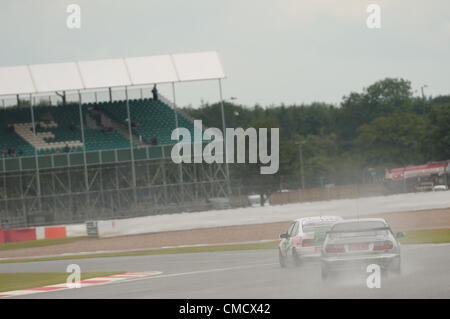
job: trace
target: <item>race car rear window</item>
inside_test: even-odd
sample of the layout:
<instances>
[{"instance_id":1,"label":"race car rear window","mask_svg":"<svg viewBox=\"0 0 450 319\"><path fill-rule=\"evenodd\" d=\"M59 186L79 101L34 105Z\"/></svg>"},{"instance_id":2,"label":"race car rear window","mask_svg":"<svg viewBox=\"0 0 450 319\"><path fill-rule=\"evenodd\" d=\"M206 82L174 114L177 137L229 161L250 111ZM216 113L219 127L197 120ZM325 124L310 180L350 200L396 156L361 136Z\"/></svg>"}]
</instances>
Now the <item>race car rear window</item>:
<instances>
[{"instance_id":1,"label":"race car rear window","mask_svg":"<svg viewBox=\"0 0 450 319\"><path fill-rule=\"evenodd\" d=\"M337 220L331 219L313 219L311 220L305 220L302 222L302 226L303 232L309 232L324 231L328 231L331 227Z\"/></svg>"},{"instance_id":2,"label":"race car rear window","mask_svg":"<svg viewBox=\"0 0 450 319\"><path fill-rule=\"evenodd\" d=\"M380 229L384 229L388 227L384 222L380 221L356 221L358 222L354 222L342 223L336 224L332 227L331 232L357 232L375 230Z\"/></svg>"},{"instance_id":3,"label":"race car rear window","mask_svg":"<svg viewBox=\"0 0 450 319\"><path fill-rule=\"evenodd\" d=\"M304 233L313 232L325 232L329 231L332 226L331 222L329 225L304 225L303 227L303 231Z\"/></svg>"}]
</instances>

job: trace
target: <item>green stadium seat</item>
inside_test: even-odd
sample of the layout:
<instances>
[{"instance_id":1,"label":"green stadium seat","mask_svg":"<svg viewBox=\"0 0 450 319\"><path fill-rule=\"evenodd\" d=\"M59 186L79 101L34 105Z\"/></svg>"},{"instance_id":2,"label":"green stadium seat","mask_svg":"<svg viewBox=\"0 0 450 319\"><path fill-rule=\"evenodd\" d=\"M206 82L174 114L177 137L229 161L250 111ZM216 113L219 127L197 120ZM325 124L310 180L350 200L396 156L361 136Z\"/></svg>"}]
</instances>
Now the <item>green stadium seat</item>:
<instances>
[{"instance_id":1,"label":"green stadium seat","mask_svg":"<svg viewBox=\"0 0 450 319\"><path fill-rule=\"evenodd\" d=\"M169 106L160 101L156 101L151 99L145 99L141 100L129 100L131 120L138 125L132 128L134 133L141 136L145 142L150 143L155 136L159 144L174 144L177 142L171 139L171 133L176 127L174 110ZM98 103L97 106L115 120L125 125L128 125L127 116L126 105L124 101L117 101L112 103ZM191 136L193 139L194 127L193 122L178 112L178 126L186 128L191 132Z\"/></svg>"},{"instance_id":2,"label":"green stadium seat","mask_svg":"<svg viewBox=\"0 0 450 319\"><path fill-rule=\"evenodd\" d=\"M47 132L48 137L43 137L44 141L38 149L38 155L54 154L57 150L63 154L66 143L71 148L71 152L80 152L84 149L74 141L83 141L79 125L80 117L78 104L69 104L65 106L34 106L35 120L39 121L44 115L51 114L54 124L47 127L43 122L41 132ZM149 99L129 100L131 120L138 125L132 128L134 133L141 136L144 141L150 144L155 136L159 145L166 144L175 144L176 141L171 140L171 133L176 128L174 110L163 102ZM32 135L26 130L30 129L31 115L29 107L13 107L0 111L0 151L5 148L13 147L17 156L34 156L36 141L28 142L16 132L12 132L8 129L8 125L19 125L20 131L31 139ZM105 133L98 129L84 129L86 151L121 149L130 147L130 141L117 131ZM113 119L124 125L128 126L126 104L124 101L89 103L82 105L83 115L95 108L102 110ZM192 121L178 112L178 126L187 128L191 133L192 139L194 136L194 126ZM73 131L69 128L73 122L78 128Z\"/></svg>"}]
</instances>

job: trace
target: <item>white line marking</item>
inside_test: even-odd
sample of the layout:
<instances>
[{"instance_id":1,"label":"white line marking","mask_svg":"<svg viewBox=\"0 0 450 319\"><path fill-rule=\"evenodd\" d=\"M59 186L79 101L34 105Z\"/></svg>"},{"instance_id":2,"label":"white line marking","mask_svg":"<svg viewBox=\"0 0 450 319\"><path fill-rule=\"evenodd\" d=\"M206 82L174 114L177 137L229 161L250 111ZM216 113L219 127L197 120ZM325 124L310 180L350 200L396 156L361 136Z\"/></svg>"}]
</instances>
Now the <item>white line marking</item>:
<instances>
[{"instance_id":1,"label":"white line marking","mask_svg":"<svg viewBox=\"0 0 450 319\"><path fill-rule=\"evenodd\" d=\"M157 275L149 277L147 277L132 279L120 282L115 282L115 284L126 283L127 283L138 280L143 280L161 278L175 277L179 276L194 275L198 274L225 271L244 269L251 268L270 266L274 265L278 265L278 263L267 263L265 264L256 264L243 266L239 266L223 268L210 269L194 271L181 273L177 273L161 275Z\"/></svg>"},{"instance_id":2,"label":"white line marking","mask_svg":"<svg viewBox=\"0 0 450 319\"><path fill-rule=\"evenodd\" d=\"M238 242L225 243L205 244L181 245L172 246L168 246L145 248L132 249L114 250L103 250L95 251L79 252L75 252L56 254L44 255L17 257L1 257L0 261L4 260L27 259L53 258L56 257L72 257L75 259L80 256L102 254L113 254L117 253L138 252L156 251L164 249L187 248L205 247L224 246L228 246L250 244L264 243L269 242L273 242L279 240L279 237L274 239L267 239L254 241ZM107 258L128 257L143 256L144 255L139 255L104 257L91 257L94 258ZM193 252L183 252L179 254L187 254ZM224 252L219 250L213 252Z\"/></svg>"}]
</instances>

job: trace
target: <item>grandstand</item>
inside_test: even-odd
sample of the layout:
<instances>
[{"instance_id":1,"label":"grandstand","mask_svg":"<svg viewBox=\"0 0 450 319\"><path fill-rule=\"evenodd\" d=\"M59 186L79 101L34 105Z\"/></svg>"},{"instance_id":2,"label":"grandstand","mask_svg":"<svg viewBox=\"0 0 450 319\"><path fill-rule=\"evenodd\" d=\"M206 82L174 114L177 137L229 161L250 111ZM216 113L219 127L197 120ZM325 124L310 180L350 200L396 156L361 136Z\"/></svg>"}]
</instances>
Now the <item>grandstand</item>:
<instances>
[{"instance_id":1,"label":"grandstand","mask_svg":"<svg viewBox=\"0 0 450 319\"><path fill-rule=\"evenodd\" d=\"M172 147L177 141L171 139L171 133L177 127L187 128L194 137L194 121L161 94L157 100L149 98L128 99L128 91L136 85L144 87L159 83L172 83L174 93L175 82L215 79L223 78L221 67L214 75L208 67L208 63L218 63L218 55L214 52L163 57L147 57L20 67L0 68L0 96L12 95L17 98L17 104L1 109L0 126L0 226L4 228L48 224L74 223L94 219L119 218L208 208L208 198L228 196L229 175L226 164L174 164L170 157ZM121 86L125 92L126 100L83 101L83 90L96 90ZM77 93L80 102L35 105L35 93L52 95L65 90ZM193 62L206 74L198 73L197 68L192 69ZM124 65L128 72L122 72Z\"/></svg>"},{"instance_id":2,"label":"grandstand","mask_svg":"<svg viewBox=\"0 0 450 319\"><path fill-rule=\"evenodd\" d=\"M37 149L39 155L69 152L83 152L82 136L80 127L75 125L80 117L77 104L61 106L47 106L35 107L36 124L41 128L34 136L32 121L29 107L6 108L2 112L0 123L1 132L0 139L0 149L5 149L4 158L34 156L34 149ZM82 105L82 112L90 124L84 130L86 151L95 151L113 149L122 149L131 147L128 132L122 134L119 126L128 127L126 101L114 101L112 102L88 103ZM159 100L142 99L140 100L130 100L129 105L132 123L137 125L131 129L133 133L142 137L142 144L151 145L154 137L159 144L169 145L177 142L171 139L171 133L176 127L174 111L170 106ZM177 111L178 125L188 129L194 137L194 128L193 121ZM7 150L14 147L14 153L10 154ZM70 146L68 150L64 150L66 146ZM133 146L137 146L133 139Z\"/></svg>"}]
</instances>

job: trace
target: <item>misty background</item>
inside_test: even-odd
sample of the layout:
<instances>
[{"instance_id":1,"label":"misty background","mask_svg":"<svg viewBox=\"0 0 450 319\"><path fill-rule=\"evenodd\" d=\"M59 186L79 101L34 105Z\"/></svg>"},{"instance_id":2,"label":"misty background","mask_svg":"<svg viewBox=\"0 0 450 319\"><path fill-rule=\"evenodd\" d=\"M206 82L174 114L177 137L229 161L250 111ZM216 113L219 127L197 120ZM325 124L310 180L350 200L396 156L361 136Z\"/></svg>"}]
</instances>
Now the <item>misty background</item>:
<instances>
[{"instance_id":1,"label":"misty background","mask_svg":"<svg viewBox=\"0 0 450 319\"><path fill-rule=\"evenodd\" d=\"M450 54L450 2L443 0L427 1L368 1L364 0L334 1L327 0L311 1L283 0L214 1L198 0L193 1L95 0L63 0L59 1L3 0L0 4L0 40L3 48L0 52L0 65L4 66L165 54L215 50L219 51L228 78L223 82L225 99L235 97L237 102L245 105L298 104L316 101L339 104L343 96L354 90L360 90L385 77L407 78L412 84L413 94L420 95L420 87L426 84L425 94L434 96L444 94L450 85L448 58ZM198 107L202 101L213 103L219 99L216 82L177 84L177 100L180 105ZM367 6L373 2L381 6L381 29L367 29ZM67 6L73 3L81 5L81 29L67 29ZM170 87L160 86L161 93L170 92Z\"/></svg>"}]
</instances>

